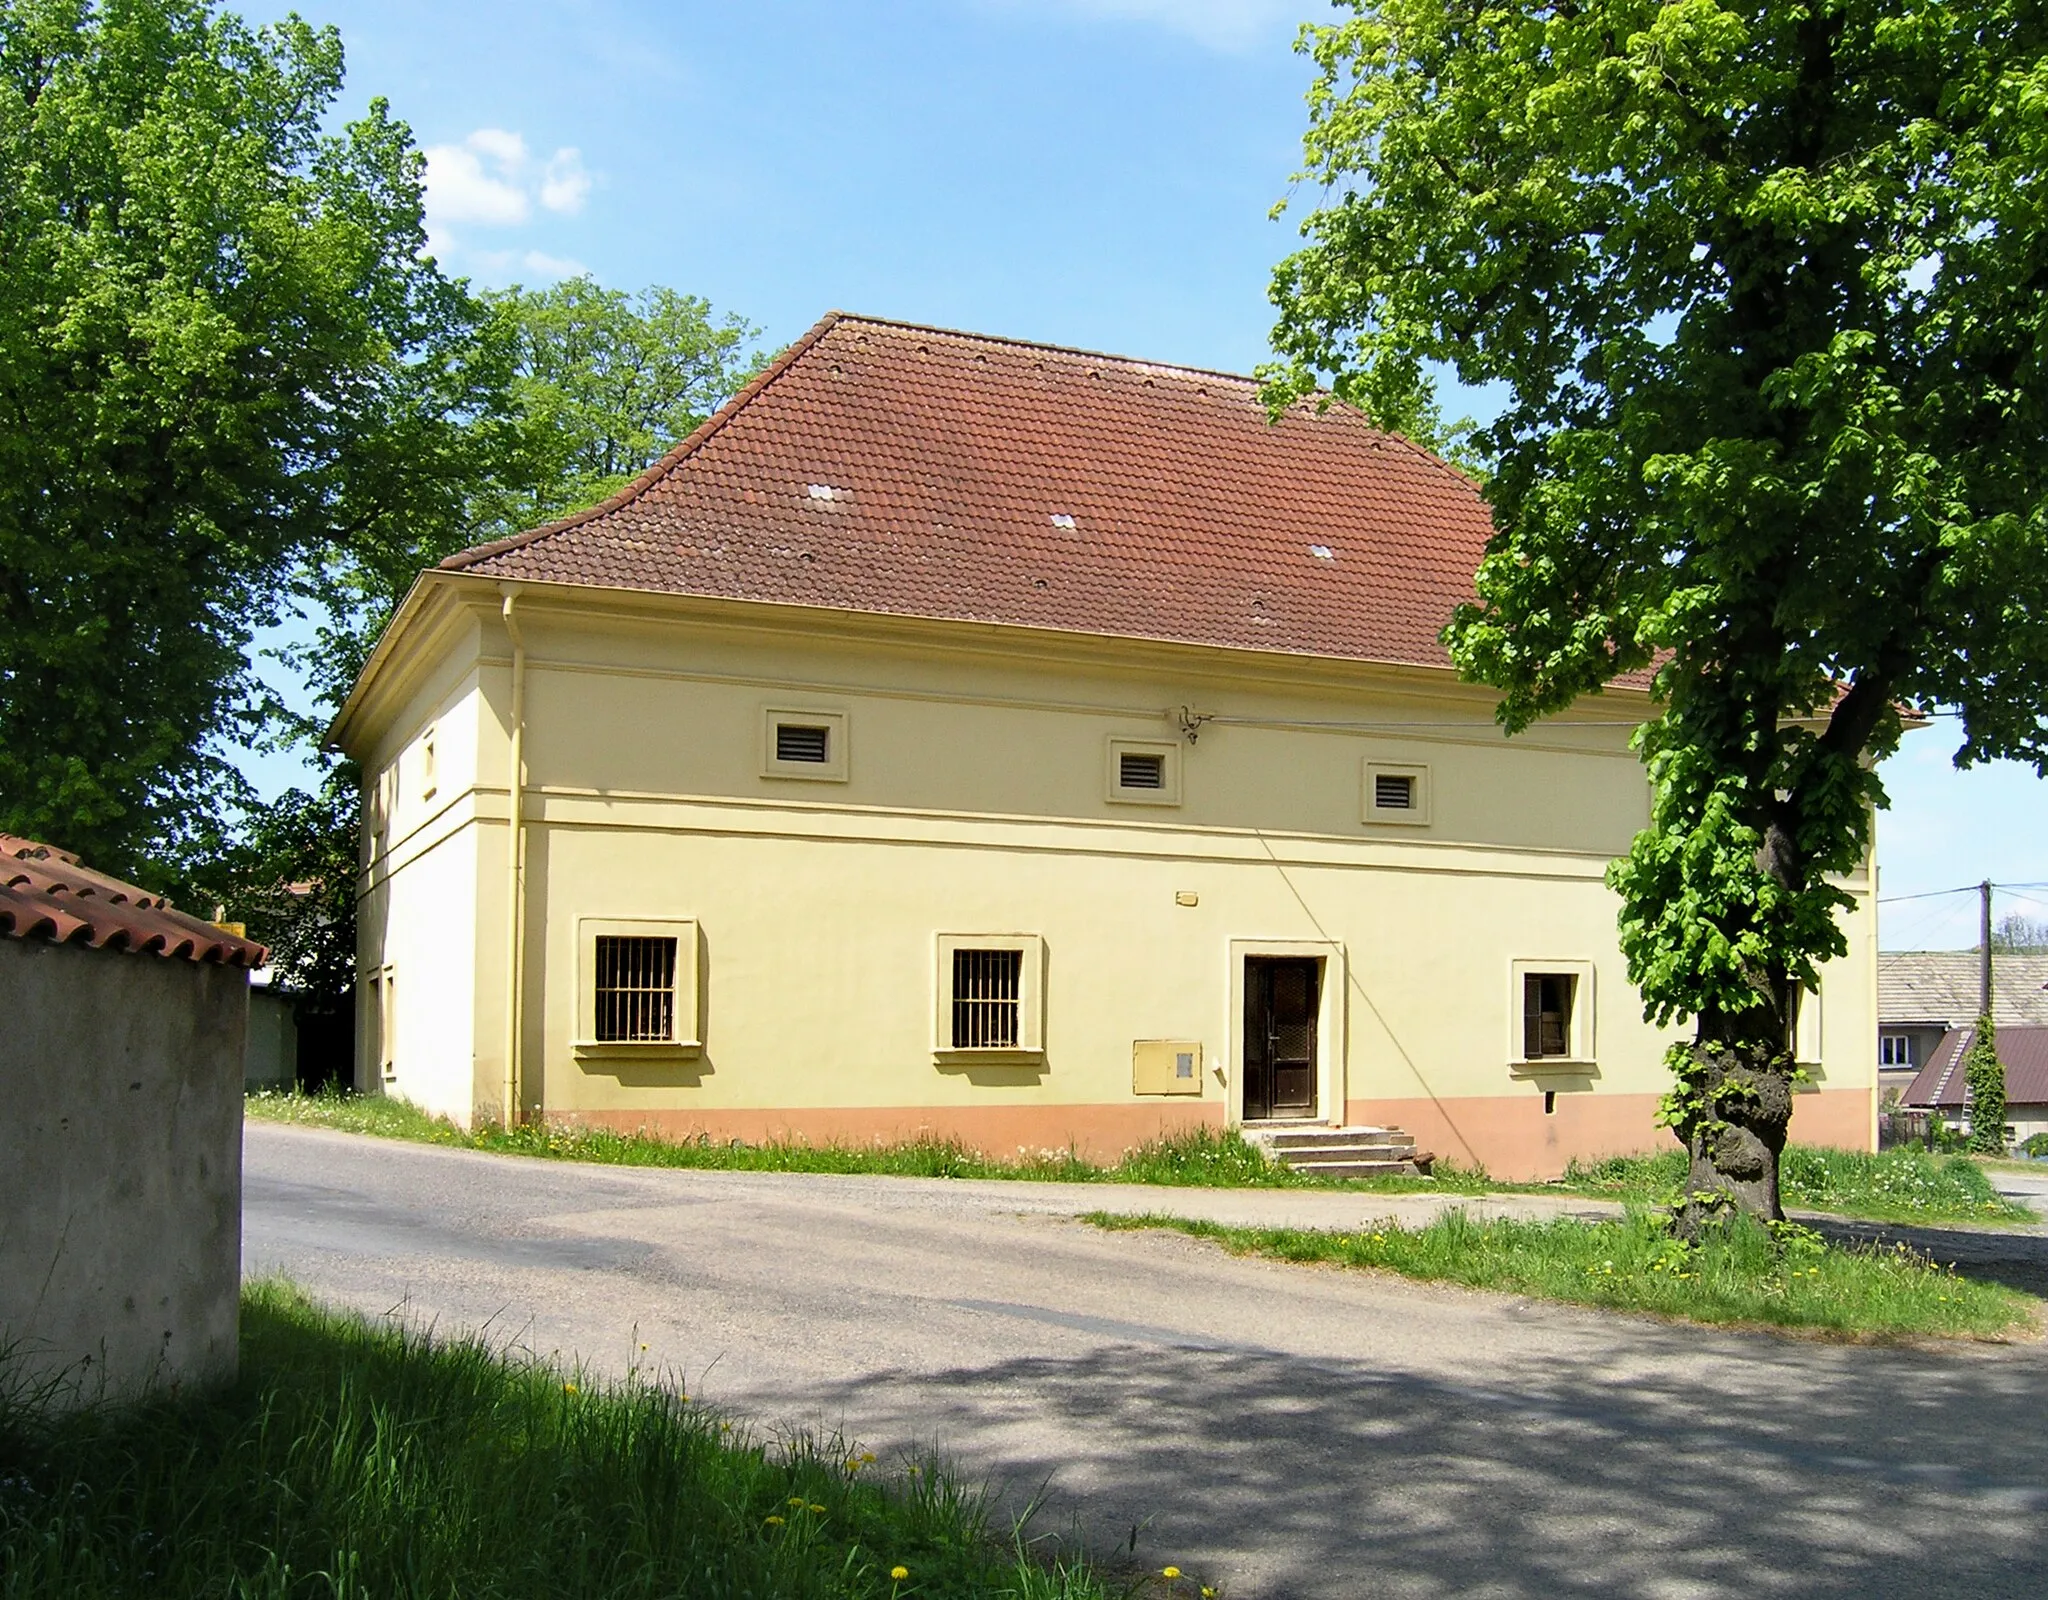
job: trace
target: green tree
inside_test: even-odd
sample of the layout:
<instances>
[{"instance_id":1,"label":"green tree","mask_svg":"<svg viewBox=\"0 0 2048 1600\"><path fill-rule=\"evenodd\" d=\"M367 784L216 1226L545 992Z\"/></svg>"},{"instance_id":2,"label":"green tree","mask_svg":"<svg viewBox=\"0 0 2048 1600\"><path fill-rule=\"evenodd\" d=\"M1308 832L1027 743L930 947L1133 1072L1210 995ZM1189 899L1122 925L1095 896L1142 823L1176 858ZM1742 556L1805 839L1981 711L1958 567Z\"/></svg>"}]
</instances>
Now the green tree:
<instances>
[{"instance_id":1,"label":"green tree","mask_svg":"<svg viewBox=\"0 0 2048 1600\"><path fill-rule=\"evenodd\" d=\"M1650 678L1656 715L1638 736L1653 788L1652 823L1611 871L1628 968L1653 1021L1694 1021L1665 1114L1691 1153L1687 1226L1717 1204L1779 1216L1778 1165L1792 1103L1795 996L1843 946L1840 879L1865 861L1881 789L1871 765L1897 745L1904 704L1958 714L1961 764L2005 755L2048 773L2048 384L2041 335L2048 293L2048 8L1999 0L1352 0L1357 17L1303 33L1317 66L1303 176L1319 186L1300 250L1276 271L1276 403L1324 385L1393 427L1427 426L1435 364L1505 395L1499 419L1478 433L1497 533L1445 641L1462 671L1501 690L1500 721L1512 733L1629 673Z\"/></svg>"},{"instance_id":2,"label":"green tree","mask_svg":"<svg viewBox=\"0 0 2048 1600\"><path fill-rule=\"evenodd\" d=\"M500 409L468 423L490 434L474 452L491 470L474 483L459 515L384 523L345 543L322 547L298 569L294 596L314 622L309 639L283 656L314 691L313 714L296 717L273 705L268 719L273 740L312 743L346 696L389 618L421 570L476 542L536 526L602 500L693 430L764 364L751 345L757 331L735 316L714 321L709 302L660 286L629 295L578 277L540 291L513 289L485 297L491 318L479 346L512 374ZM338 761L315 791L290 791L275 804L248 812L237 835L214 851L195 893L232 904L254 936L275 946L291 980L317 1004L332 1006L353 978L355 932L354 882L358 795L354 764Z\"/></svg>"},{"instance_id":3,"label":"green tree","mask_svg":"<svg viewBox=\"0 0 2048 1600\"><path fill-rule=\"evenodd\" d=\"M276 616L288 568L311 553L455 518L473 497L493 440L475 421L497 410L509 369L487 359L486 312L423 257L419 154L381 101L340 131L323 131L343 77L339 37L294 19L258 31L198 0L10 0L0 7L0 588L0 827L56 840L115 873L162 876L149 865L192 845L242 792L226 752L263 714L245 658L251 630Z\"/></svg>"},{"instance_id":4,"label":"green tree","mask_svg":"<svg viewBox=\"0 0 2048 1600\"><path fill-rule=\"evenodd\" d=\"M1995 1155L2004 1153L2007 1100L2005 1089L2005 1070L1997 1051L1993 1018L1988 1013L1979 1016L1965 1061L1965 1068L1971 1124L1969 1146L1972 1151Z\"/></svg>"},{"instance_id":5,"label":"green tree","mask_svg":"<svg viewBox=\"0 0 2048 1600\"><path fill-rule=\"evenodd\" d=\"M581 275L536 291L516 287L488 297L516 350L515 406L530 449L529 484L485 507L488 518L515 532L570 513L608 497L697 427L763 364L750 347L759 331L734 315L715 321L709 301L657 285L635 294L606 288Z\"/></svg>"}]
</instances>

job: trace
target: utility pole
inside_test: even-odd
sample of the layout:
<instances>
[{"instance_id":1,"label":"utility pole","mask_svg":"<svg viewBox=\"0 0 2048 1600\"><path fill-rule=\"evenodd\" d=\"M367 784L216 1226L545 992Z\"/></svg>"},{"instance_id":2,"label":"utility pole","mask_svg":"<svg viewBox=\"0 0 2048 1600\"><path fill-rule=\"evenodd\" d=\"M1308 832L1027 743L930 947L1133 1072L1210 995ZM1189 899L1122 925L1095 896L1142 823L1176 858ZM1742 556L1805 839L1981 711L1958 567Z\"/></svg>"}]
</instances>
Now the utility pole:
<instances>
[{"instance_id":1,"label":"utility pole","mask_svg":"<svg viewBox=\"0 0 2048 1600\"><path fill-rule=\"evenodd\" d=\"M1993 999L1992 928L1992 883L1986 879L1980 885L1980 1017L1989 1017L1992 1011Z\"/></svg>"}]
</instances>

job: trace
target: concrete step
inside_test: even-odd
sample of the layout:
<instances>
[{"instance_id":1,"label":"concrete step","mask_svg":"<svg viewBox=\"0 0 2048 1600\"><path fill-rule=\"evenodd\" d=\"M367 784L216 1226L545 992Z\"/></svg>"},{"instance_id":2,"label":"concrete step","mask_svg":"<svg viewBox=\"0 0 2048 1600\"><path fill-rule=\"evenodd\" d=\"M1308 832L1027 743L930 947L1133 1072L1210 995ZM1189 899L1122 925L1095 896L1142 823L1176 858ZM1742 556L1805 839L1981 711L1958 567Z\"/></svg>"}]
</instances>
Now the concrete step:
<instances>
[{"instance_id":1,"label":"concrete step","mask_svg":"<svg viewBox=\"0 0 2048 1600\"><path fill-rule=\"evenodd\" d=\"M1329 1177L1364 1177L1377 1175L1426 1173L1433 1158L1417 1152L1413 1136L1398 1128L1267 1122L1242 1128L1243 1138L1262 1149L1270 1159L1302 1172Z\"/></svg>"},{"instance_id":2,"label":"concrete step","mask_svg":"<svg viewBox=\"0 0 2048 1600\"><path fill-rule=\"evenodd\" d=\"M1304 1162L1292 1161L1285 1163L1291 1170L1326 1178L1359 1178L1393 1175L1415 1176L1423 1173L1417 1162L1407 1159L1375 1159Z\"/></svg>"}]
</instances>

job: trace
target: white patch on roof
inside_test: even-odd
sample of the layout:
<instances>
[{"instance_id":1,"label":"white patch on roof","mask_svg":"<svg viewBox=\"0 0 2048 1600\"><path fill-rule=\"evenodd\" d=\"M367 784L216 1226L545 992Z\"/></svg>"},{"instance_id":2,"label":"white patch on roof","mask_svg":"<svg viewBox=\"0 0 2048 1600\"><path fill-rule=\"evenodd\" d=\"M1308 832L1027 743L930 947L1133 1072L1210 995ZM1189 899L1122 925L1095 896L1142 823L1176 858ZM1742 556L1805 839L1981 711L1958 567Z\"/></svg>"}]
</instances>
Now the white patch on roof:
<instances>
[{"instance_id":1,"label":"white patch on roof","mask_svg":"<svg viewBox=\"0 0 2048 1600\"><path fill-rule=\"evenodd\" d=\"M1076 528L1077 524L1076 518L1072 514L1060 512L1051 514L1049 520L1053 527L1070 530Z\"/></svg>"},{"instance_id":2,"label":"white patch on roof","mask_svg":"<svg viewBox=\"0 0 2048 1600\"><path fill-rule=\"evenodd\" d=\"M851 495L851 490L837 487L829 484L813 482L807 485L808 496L813 500L831 501Z\"/></svg>"},{"instance_id":3,"label":"white patch on roof","mask_svg":"<svg viewBox=\"0 0 2048 1600\"><path fill-rule=\"evenodd\" d=\"M1322 544L1310 544L1308 548L1311 555L1317 559L1328 562L1333 562L1336 558L1334 549L1330 546Z\"/></svg>"}]
</instances>

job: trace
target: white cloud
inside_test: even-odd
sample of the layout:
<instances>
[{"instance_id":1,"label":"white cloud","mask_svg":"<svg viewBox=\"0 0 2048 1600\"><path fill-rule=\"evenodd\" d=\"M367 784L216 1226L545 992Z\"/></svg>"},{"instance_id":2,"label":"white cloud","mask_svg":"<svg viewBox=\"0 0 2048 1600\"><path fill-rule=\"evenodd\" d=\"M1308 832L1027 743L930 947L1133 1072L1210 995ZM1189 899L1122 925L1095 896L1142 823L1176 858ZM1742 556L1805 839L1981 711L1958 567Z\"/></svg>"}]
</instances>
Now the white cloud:
<instances>
[{"instance_id":1,"label":"white cloud","mask_svg":"<svg viewBox=\"0 0 2048 1600\"><path fill-rule=\"evenodd\" d=\"M1263 43L1291 41L1302 20L1320 20L1327 7L1323 0L983 0L1005 9L1063 12L1085 18L1153 24L1184 35L1212 49L1235 52Z\"/></svg>"},{"instance_id":2,"label":"white cloud","mask_svg":"<svg viewBox=\"0 0 2048 1600\"><path fill-rule=\"evenodd\" d=\"M583 166L580 153L575 147L565 147L556 151L543 169L539 190L540 203L550 211L573 215L580 211L592 185L592 179Z\"/></svg>"},{"instance_id":3,"label":"white cloud","mask_svg":"<svg viewBox=\"0 0 2048 1600\"><path fill-rule=\"evenodd\" d=\"M589 268L582 262L536 250L467 250L462 257L465 270L472 276L493 287L504 287L516 282L529 286L541 285L588 273Z\"/></svg>"},{"instance_id":4,"label":"white cloud","mask_svg":"<svg viewBox=\"0 0 2048 1600\"><path fill-rule=\"evenodd\" d=\"M536 200L546 210L570 215L580 210L593 183L575 147L561 147L537 167L521 134L493 127L474 130L460 143L427 147L425 187L430 229L441 240L449 223L472 223L493 227L513 226L529 221Z\"/></svg>"}]
</instances>

